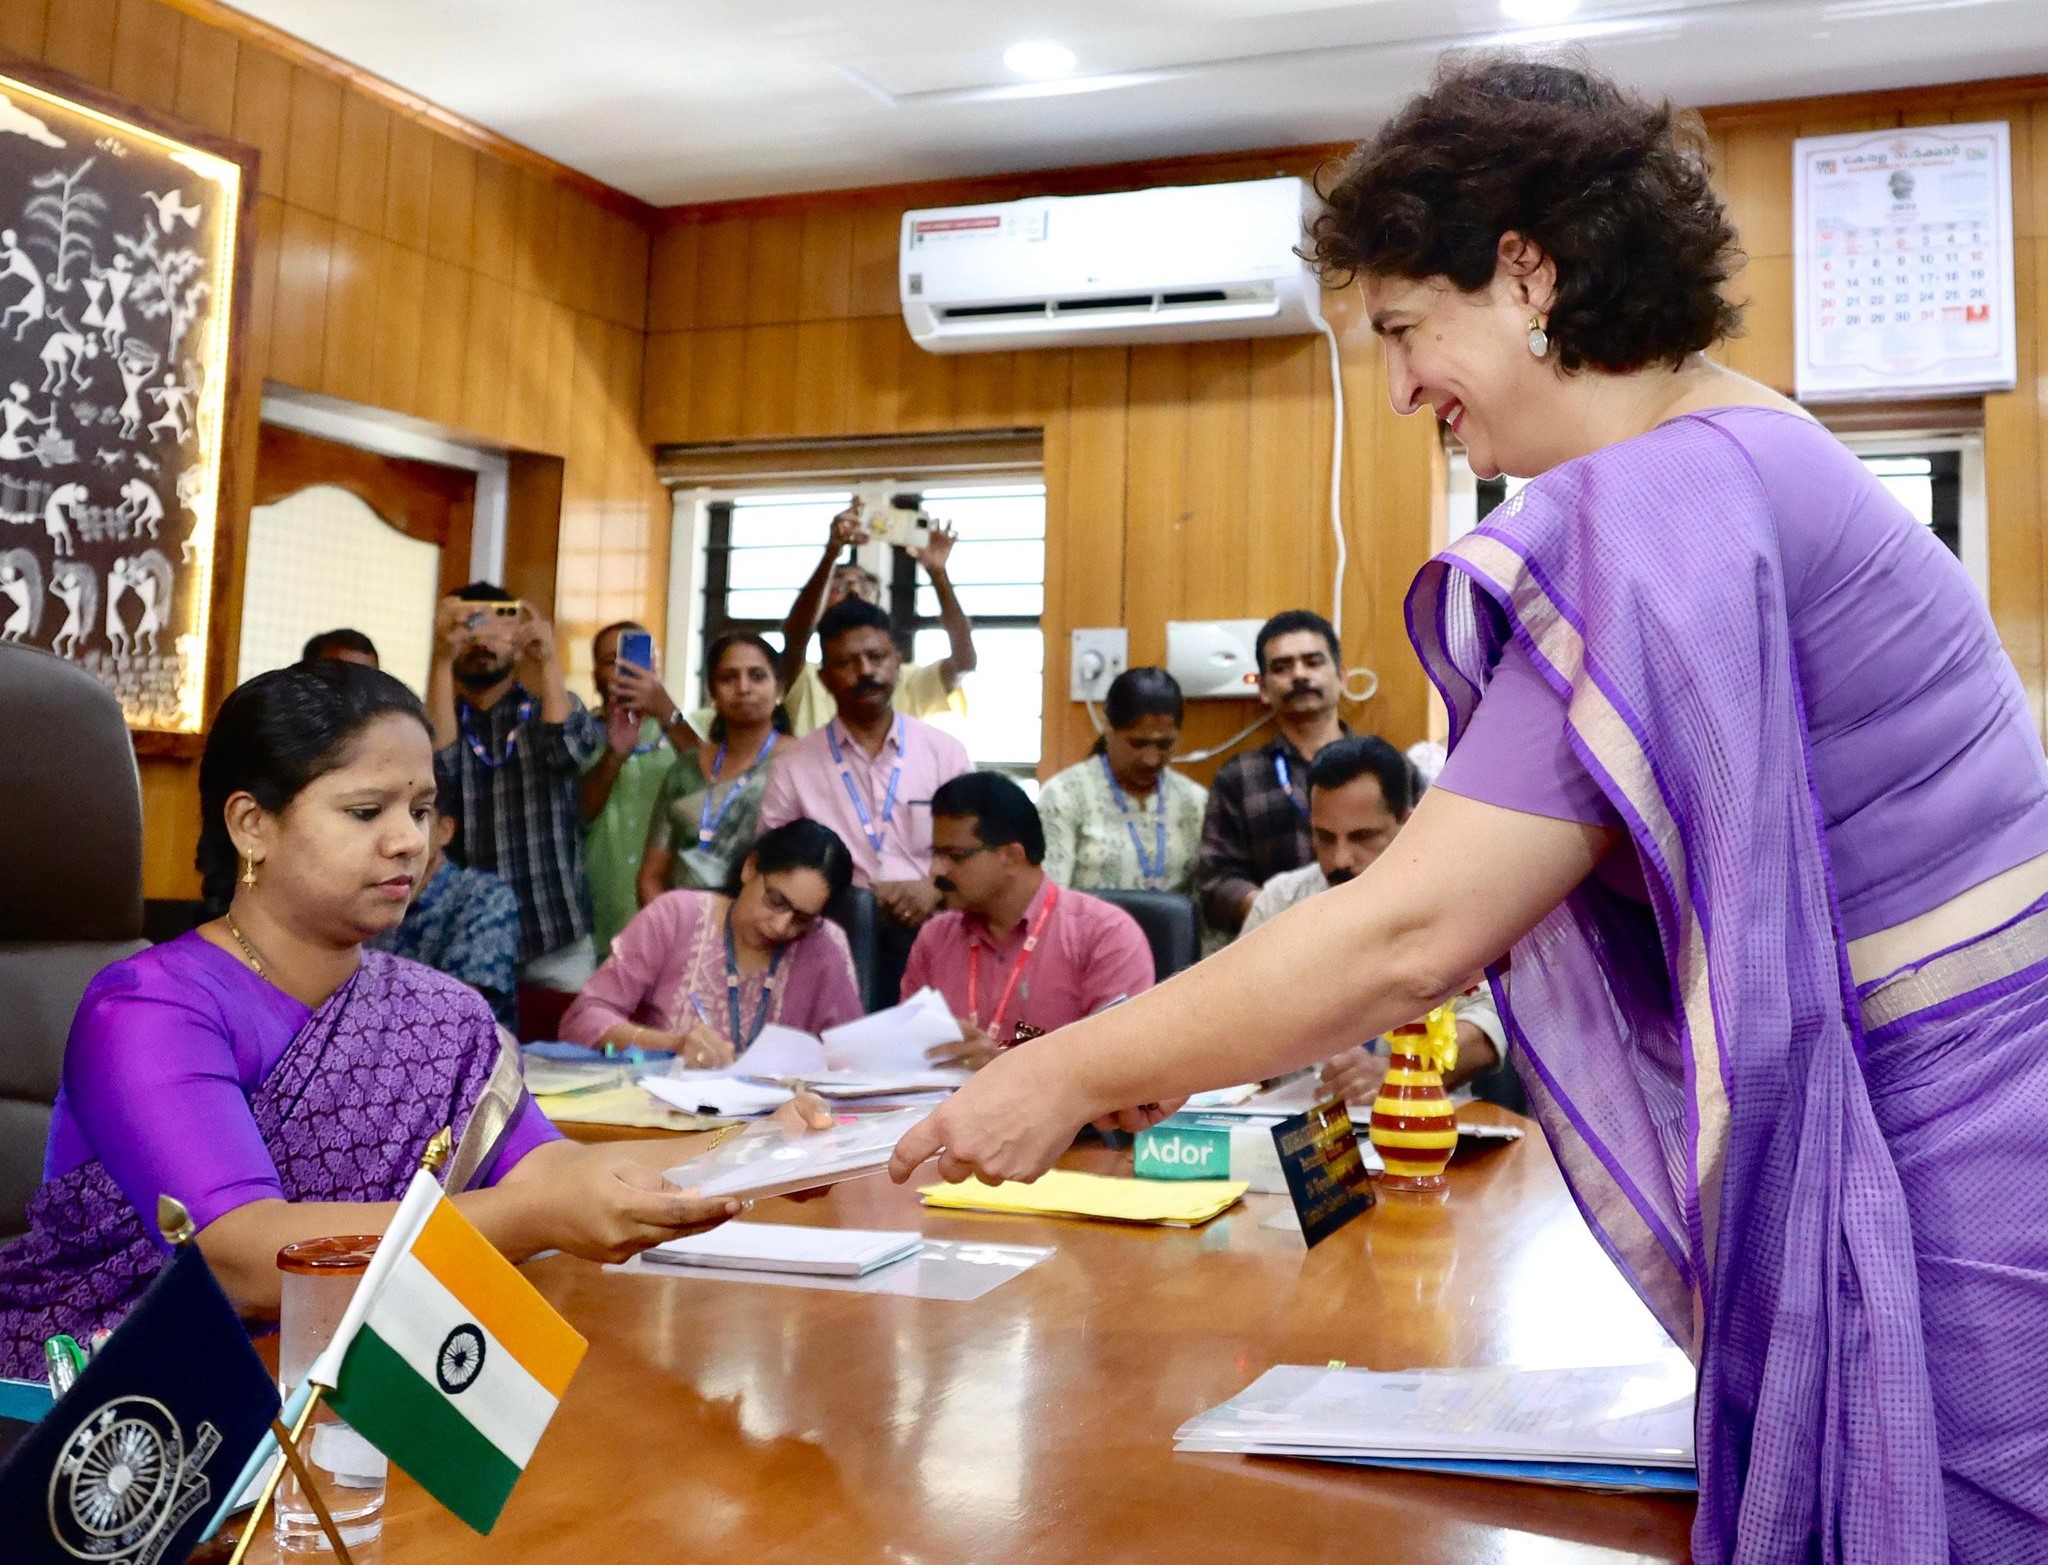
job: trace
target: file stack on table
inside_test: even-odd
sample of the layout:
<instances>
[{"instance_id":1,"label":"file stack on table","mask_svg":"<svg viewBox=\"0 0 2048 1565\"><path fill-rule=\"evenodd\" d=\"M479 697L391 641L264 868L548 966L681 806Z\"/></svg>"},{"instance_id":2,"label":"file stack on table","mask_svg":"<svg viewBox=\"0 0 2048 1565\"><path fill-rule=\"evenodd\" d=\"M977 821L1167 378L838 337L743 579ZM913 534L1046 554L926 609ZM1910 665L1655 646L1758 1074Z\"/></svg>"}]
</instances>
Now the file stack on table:
<instances>
[{"instance_id":1,"label":"file stack on table","mask_svg":"<svg viewBox=\"0 0 2048 1565\"><path fill-rule=\"evenodd\" d=\"M1378 1372L1338 1367L1280 1366L1268 1371L1237 1397L1184 1423L1176 1434L1176 1451L1283 1456L1347 1464L1445 1472L1580 1488L1628 1491L1694 1492L1693 1411L1694 1370L1676 1355L1647 1365L1572 1369L1477 1368Z\"/></svg>"}]
</instances>

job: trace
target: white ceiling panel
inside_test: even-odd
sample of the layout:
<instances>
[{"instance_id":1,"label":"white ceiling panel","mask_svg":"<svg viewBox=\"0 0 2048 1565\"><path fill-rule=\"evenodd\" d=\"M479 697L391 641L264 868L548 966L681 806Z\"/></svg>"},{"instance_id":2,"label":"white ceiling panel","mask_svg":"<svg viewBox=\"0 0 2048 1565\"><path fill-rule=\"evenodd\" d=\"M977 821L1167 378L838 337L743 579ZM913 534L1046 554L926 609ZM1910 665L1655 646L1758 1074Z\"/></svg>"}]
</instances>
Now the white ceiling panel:
<instances>
[{"instance_id":1,"label":"white ceiling panel","mask_svg":"<svg viewBox=\"0 0 2048 1565\"><path fill-rule=\"evenodd\" d=\"M1698 105L2048 72L2048 0L1583 0L1562 25L1518 27L1502 9L1528 0L1001 0L827 4L818 0L300 0L237 0L240 9L500 133L656 205L1350 138L1363 135L1423 82L1445 48L1569 44L1636 88ZM1024 81L1002 63L1006 47L1024 40L1055 40L1075 53L1075 71L1051 82Z\"/></svg>"}]
</instances>

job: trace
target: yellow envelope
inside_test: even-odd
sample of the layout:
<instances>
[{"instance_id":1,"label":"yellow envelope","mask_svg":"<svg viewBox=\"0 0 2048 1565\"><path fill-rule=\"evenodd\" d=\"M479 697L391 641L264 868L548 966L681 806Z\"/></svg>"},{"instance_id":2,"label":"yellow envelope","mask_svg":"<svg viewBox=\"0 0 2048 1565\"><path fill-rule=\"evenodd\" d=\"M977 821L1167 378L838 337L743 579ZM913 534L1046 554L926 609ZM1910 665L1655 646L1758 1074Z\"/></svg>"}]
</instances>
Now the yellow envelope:
<instances>
[{"instance_id":1,"label":"yellow envelope","mask_svg":"<svg viewBox=\"0 0 2048 1565\"><path fill-rule=\"evenodd\" d=\"M973 1210L1025 1215L1090 1218L1113 1221L1191 1227L1207 1222L1237 1202L1249 1188L1245 1181L1160 1181L1053 1170L1033 1184L1013 1183L992 1187L973 1181L920 1187L925 1205L943 1209Z\"/></svg>"},{"instance_id":2,"label":"yellow envelope","mask_svg":"<svg viewBox=\"0 0 2048 1565\"><path fill-rule=\"evenodd\" d=\"M682 1131L694 1131L714 1128L730 1123L723 1119L683 1112L669 1107L636 1084L602 1090L554 1094L534 1094L534 1101L549 1121Z\"/></svg>"}]
</instances>

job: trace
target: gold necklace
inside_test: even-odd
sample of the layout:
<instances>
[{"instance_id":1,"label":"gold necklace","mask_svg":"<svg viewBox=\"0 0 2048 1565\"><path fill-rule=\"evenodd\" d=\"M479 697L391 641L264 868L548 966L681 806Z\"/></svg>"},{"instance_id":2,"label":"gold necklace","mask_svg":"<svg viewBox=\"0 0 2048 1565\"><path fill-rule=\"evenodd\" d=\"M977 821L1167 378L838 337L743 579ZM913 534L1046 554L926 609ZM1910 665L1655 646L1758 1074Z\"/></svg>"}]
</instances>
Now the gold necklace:
<instances>
[{"instance_id":1,"label":"gold necklace","mask_svg":"<svg viewBox=\"0 0 2048 1565\"><path fill-rule=\"evenodd\" d=\"M267 978L266 966L249 940L243 934L236 923L231 912L226 912L223 916L227 929L240 948L245 957L257 976Z\"/></svg>"}]
</instances>

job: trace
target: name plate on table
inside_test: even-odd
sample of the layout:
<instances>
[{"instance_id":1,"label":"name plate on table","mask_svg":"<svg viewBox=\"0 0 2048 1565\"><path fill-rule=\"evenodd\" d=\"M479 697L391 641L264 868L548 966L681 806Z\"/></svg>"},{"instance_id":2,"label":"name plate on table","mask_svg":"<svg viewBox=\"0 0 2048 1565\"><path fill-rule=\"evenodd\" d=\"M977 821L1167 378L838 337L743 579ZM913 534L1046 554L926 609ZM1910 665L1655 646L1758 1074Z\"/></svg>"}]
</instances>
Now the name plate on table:
<instances>
[{"instance_id":1,"label":"name plate on table","mask_svg":"<svg viewBox=\"0 0 2048 1565\"><path fill-rule=\"evenodd\" d=\"M1271 1130L1288 1189L1307 1245L1313 1247L1373 1206L1375 1199L1345 1102L1339 1097L1283 1121Z\"/></svg>"}]
</instances>

